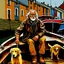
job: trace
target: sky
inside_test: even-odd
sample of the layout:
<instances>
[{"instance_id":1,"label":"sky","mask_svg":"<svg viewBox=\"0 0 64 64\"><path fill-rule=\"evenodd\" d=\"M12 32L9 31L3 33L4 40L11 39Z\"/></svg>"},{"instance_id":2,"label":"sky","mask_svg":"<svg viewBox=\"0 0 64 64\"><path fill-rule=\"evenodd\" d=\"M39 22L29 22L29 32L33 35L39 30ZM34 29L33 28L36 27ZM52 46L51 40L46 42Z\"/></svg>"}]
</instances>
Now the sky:
<instances>
[{"instance_id":1,"label":"sky","mask_svg":"<svg viewBox=\"0 0 64 64\"><path fill-rule=\"evenodd\" d=\"M53 6L53 7L57 6L57 7L61 5L62 4L64 0L36 0L40 2L45 2L45 4L48 4Z\"/></svg>"}]
</instances>

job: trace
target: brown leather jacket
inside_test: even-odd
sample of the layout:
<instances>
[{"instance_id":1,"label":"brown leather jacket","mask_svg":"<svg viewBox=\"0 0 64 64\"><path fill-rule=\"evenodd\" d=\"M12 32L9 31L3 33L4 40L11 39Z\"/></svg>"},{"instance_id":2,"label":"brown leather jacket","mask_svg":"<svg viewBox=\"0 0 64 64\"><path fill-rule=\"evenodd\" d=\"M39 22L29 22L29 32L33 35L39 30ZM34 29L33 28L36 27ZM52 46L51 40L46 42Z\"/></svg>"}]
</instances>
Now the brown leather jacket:
<instances>
[{"instance_id":1,"label":"brown leather jacket","mask_svg":"<svg viewBox=\"0 0 64 64\"><path fill-rule=\"evenodd\" d=\"M42 33L41 37L45 32L46 31L45 28L44 24L40 19L36 19L34 22L34 27L32 29L32 23L31 25L30 19L26 19L25 21L22 21L20 25L15 32L15 36L17 34L21 35L19 34L23 33L23 35L21 39L23 42L27 40L29 38L33 38L34 36L40 34L38 33Z\"/></svg>"}]
</instances>

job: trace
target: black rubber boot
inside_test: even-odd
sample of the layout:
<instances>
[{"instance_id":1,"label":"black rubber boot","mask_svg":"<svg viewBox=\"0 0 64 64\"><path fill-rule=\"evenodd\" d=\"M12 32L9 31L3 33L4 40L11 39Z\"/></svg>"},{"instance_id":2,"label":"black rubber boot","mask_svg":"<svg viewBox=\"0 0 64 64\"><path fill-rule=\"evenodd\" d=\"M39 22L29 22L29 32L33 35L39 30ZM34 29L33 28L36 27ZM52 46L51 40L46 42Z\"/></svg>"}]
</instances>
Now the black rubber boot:
<instances>
[{"instance_id":1,"label":"black rubber boot","mask_svg":"<svg viewBox=\"0 0 64 64\"><path fill-rule=\"evenodd\" d=\"M32 57L32 64L37 64L37 56L35 55L33 56Z\"/></svg>"},{"instance_id":2,"label":"black rubber boot","mask_svg":"<svg viewBox=\"0 0 64 64\"><path fill-rule=\"evenodd\" d=\"M39 60L40 64L45 64L44 55L42 54L39 55Z\"/></svg>"}]
</instances>

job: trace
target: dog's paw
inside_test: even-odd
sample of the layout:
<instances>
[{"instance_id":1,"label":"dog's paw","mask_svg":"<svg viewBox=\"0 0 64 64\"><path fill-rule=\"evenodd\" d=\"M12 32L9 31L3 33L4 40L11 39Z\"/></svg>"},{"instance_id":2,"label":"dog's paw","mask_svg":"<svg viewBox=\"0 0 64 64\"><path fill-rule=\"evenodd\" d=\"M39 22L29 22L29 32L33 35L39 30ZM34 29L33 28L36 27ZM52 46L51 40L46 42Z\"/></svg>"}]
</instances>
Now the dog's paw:
<instances>
[{"instance_id":1,"label":"dog's paw","mask_svg":"<svg viewBox=\"0 0 64 64\"><path fill-rule=\"evenodd\" d=\"M56 59L59 60L59 58Z\"/></svg>"},{"instance_id":2,"label":"dog's paw","mask_svg":"<svg viewBox=\"0 0 64 64\"><path fill-rule=\"evenodd\" d=\"M51 56L51 61L53 59Z\"/></svg>"}]
</instances>

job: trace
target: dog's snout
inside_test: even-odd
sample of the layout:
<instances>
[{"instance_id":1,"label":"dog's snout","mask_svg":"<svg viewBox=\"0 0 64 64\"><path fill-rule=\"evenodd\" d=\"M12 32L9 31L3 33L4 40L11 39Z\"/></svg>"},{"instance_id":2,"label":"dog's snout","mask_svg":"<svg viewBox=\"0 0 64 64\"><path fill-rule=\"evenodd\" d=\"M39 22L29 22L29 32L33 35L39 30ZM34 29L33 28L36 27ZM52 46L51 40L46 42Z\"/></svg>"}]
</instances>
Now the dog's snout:
<instances>
[{"instance_id":1,"label":"dog's snout","mask_svg":"<svg viewBox=\"0 0 64 64\"><path fill-rule=\"evenodd\" d=\"M13 53L12 56L13 58L17 57L17 53Z\"/></svg>"},{"instance_id":2,"label":"dog's snout","mask_svg":"<svg viewBox=\"0 0 64 64\"><path fill-rule=\"evenodd\" d=\"M15 57L15 55L12 56Z\"/></svg>"},{"instance_id":3,"label":"dog's snout","mask_svg":"<svg viewBox=\"0 0 64 64\"><path fill-rule=\"evenodd\" d=\"M55 49L58 50L58 48Z\"/></svg>"}]
</instances>

